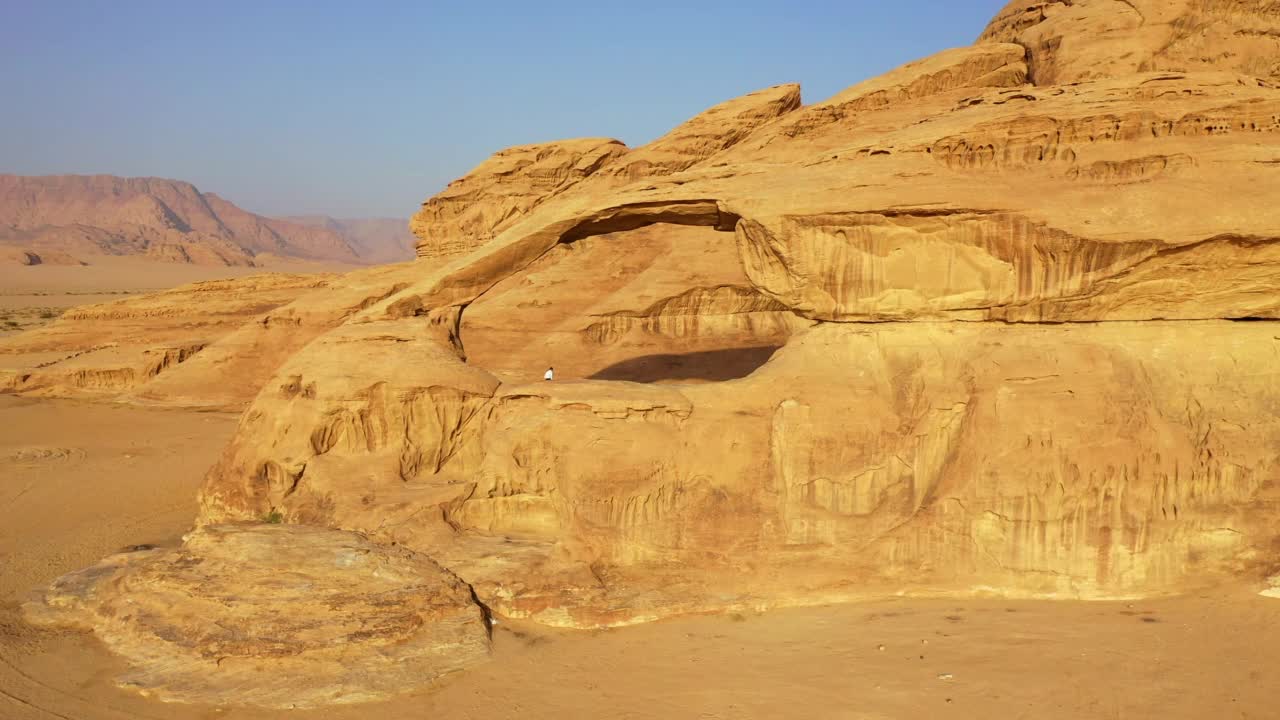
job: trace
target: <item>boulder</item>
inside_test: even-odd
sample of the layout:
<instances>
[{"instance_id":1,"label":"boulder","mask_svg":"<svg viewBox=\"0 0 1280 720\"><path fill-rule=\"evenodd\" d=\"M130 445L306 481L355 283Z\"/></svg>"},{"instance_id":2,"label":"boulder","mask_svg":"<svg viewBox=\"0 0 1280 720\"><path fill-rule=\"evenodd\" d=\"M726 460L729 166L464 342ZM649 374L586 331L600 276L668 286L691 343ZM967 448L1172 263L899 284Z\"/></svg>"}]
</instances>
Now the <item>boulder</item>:
<instances>
[{"instance_id":1,"label":"boulder","mask_svg":"<svg viewBox=\"0 0 1280 720\"><path fill-rule=\"evenodd\" d=\"M27 618L37 623L85 628L131 664L118 683L162 700L211 704L298 708L374 700L424 687L440 676L484 660L488 654L488 619L465 584L427 558L401 548L379 546L353 533L275 524L206 527L190 534L179 549L139 549L109 557L93 567L59 578L40 600L24 605Z\"/></svg>"}]
</instances>

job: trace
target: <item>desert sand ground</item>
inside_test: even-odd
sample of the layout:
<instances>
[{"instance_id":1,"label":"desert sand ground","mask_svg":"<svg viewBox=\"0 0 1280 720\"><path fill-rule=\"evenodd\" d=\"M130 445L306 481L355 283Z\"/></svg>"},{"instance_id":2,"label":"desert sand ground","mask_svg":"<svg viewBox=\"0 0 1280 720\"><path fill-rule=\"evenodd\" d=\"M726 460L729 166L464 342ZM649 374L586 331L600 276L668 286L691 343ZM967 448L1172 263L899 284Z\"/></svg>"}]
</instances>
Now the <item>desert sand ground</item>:
<instances>
[{"instance_id":1,"label":"desert sand ground","mask_svg":"<svg viewBox=\"0 0 1280 720\"><path fill-rule=\"evenodd\" d=\"M1252 588L1220 589L1184 597L1126 603L1034 602L981 599L899 600L779 611L756 615L696 616L601 632L552 631L502 620L495 628L492 661L451 677L430 690L383 703L294 712L157 703L115 686L112 679L125 668L87 633L36 630L22 623L16 604L57 577L130 545L176 543L194 519L196 486L235 428L234 415L0 397L0 717L6 720L168 718L232 719L483 718L841 718L865 720L888 718L1275 718L1280 660L1280 601L1259 597Z\"/></svg>"},{"instance_id":2,"label":"desert sand ground","mask_svg":"<svg viewBox=\"0 0 1280 720\"><path fill-rule=\"evenodd\" d=\"M299 273L345 271L356 266L284 259L265 267L236 267L157 262L128 256L85 256L88 265L0 265L0 337L44 325L69 307L106 302L128 295L157 291L192 282L240 277L267 272Z\"/></svg>"}]
</instances>

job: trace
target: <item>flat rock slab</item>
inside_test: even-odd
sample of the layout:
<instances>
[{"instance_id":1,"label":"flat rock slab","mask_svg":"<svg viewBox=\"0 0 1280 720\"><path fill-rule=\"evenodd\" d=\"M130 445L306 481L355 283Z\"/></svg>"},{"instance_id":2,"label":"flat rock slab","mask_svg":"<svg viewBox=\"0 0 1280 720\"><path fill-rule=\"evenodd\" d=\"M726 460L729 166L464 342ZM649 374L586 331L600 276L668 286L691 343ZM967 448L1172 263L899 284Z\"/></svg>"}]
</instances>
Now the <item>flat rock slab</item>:
<instances>
[{"instance_id":1,"label":"flat rock slab","mask_svg":"<svg viewBox=\"0 0 1280 720\"><path fill-rule=\"evenodd\" d=\"M128 659L133 669L117 682L164 701L291 708L371 701L423 687L440 676L485 659L489 650L487 620L467 585L427 557L401 548L375 545L356 533L302 526L231 524L201 528L189 534L181 548L145 550L114 555L94 566L59 578L42 598L23 607L29 620L37 624L72 626L91 630L113 651Z\"/></svg>"},{"instance_id":2,"label":"flat rock slab","mask_svg":"<svg viewBox=\"0 0 1280 720\"><path fill-rule=\"evenodd\" d=\"M1263 596L1271 598L1280 599L1280 575L1276 575L1268 579L1268 587L1259 593Z\"/></svg>"}]
</instances>

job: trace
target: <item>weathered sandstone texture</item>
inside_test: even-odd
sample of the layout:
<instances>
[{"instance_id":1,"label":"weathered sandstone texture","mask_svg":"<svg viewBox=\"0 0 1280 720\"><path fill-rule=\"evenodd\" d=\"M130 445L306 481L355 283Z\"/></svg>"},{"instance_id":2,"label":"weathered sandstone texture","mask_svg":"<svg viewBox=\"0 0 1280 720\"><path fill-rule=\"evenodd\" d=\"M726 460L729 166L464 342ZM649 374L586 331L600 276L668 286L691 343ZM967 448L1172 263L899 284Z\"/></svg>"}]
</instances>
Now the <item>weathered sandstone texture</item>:
<instances>
[{"instance_id":1,"label":"weathered sandstone texture","mask_svg":"<svg viewBox=\"0 0 1280 720\"><path fill-rule=\"evenodd\" d=\"M199 282L156 293L74 308L42 328L0 339L0 391L36 396L75 397L189 407L242 409L289 356L318 335L342 323L345 318L403 288L421 271L422 265L399 264L358 270L339 277L329 274L296 275L265 274L236 279Z\"/></svg>"},{"instance_id":2,"label":"weathered sandstone texture","mask_svg":"<svg viewBox=\"0 0 1280 720\"><path fill-rule=\"evenodd\" d=\"M590 138L570 141L513 147L496 153L468 175L453 182L443 191L426 202L410 223L410 230L420 238L430 238L429 243L418 245L418 257L444 256L466 252L489 242L511 219L525 214L562 190L594 172L627 149L615 139Z\"/></svg>"},{"instance_id":3,"label":"weathered sandstone texture","mask_svg":"<svg viewBox=\"0 0 1280 720\"><path fill-rule=\"evenodd\" d=\"M978 42L1015 42L1027 48L1032 80L1038 85L1063 84L1146 71L1200 71L1229 70L1280 82L1280 13L1272 0L1019 0L1010 3L990 24Z\"/></svg>"},{"instance_id":4,"label":"weathered sandstone texture","mask_svg":"<svg viewBox=\"0 0 1280 720\"><path fill-rule=\"evenodd\" d=\"M601 192L645 178L671 175L698 164L751 135L754 130L801 106L799 85L784 85L756 92L712 107L653 142L631 151L617 140L594 138L563 141L510 148L496 153L466 176L451 183L446 190L427 200L411 221L410 228L422 241L418 246L418 257L446 256L466 252L487 243L516 220L569 189L581 184Z\"/></svg>"},{"instance_id":5,"label":"weathered sandstone texture","mask_svg":"<svg viewBox=\"0 0 1280 720\"><path fill-rule=\"evenodd\" d=\"M802 603L899 591L1103 598L1170 592L1238 576L1261 578L1280 562L1280 329L1280 207L1274 190L1280 92L1252 63L1253 29L1275 20L1262 6L1099 2L1012 4L974 47L949 50L803 107L786 85L721 105L644 149L589 139L502 152L423 207L419 252L446 262L296 353L256 399L202 495L204 523L281 511L289 521L355 529L426 552L462 576L495 611L573 627L628 623L683 611ZM1202 63L1124 19L1149 6L1168 32L1212 15L1225 63ZM1037 32L1067 34L1050 58L1025 39ZM538 380L549 364L560 373L551 385Z\"/></svg>"},{"instance_id":6,"label":"weathered sandstone texture","mask_svg":"<svg viewBox=\"0 0 1280 720\"><path fill-rule=\"evenodd\" d=\"M428 558L403 549L375 545L355 534L317 528L261 525L205 527L190 534L180 549L139 549L109 557L93 567L60 578L42 599L26 604L27 617L40 624L73 625L93 630L107 646L129 660L133 669L118 682L163 700L288 708L369 701L423 687L436 678L484 659L488 653L488 621L465 584Z\"/></svg>"},{"instance_id":7,"label":"weathered sandstone texture","mask_svg":"<svg viewBox=\"0 0 1280 720\"><path fill-rule=\"evenodd\" d=\"M503 150L425 205L414 221L420 259L413 277L357 306L286 358L264 383L200 495L202 526L280 515L286 523L344 529L426 555L464 580L493 612L571 628L623 625L679 613L814 603L897 593L1072 598L1140 597L1244 579L1260 585L1280 569L1280 98L1267 58L1275 3L1206 0L1015 2L1002 12L975 46L944 51L805 107L786 85L722 104L642 149L594 138Z\"/></svg>"},{"instance_id":8,"label":"weathered sandstone texture","mask_svg":"<svg viewBox=\"0 0 1280 720\"><path fill-rule=\"evenodd\" d=\"M1260 594L1267 597L1280 599L1280 575L1276 575L1268 579L1266 588Z\"/></svg>"},{"instance_id":9,"label":"weathered sandstone texture","mask_svg":"<svg viewBox=\"0 0 1280 720\"><path fill-rule=\"evenodd\" d=\"M227 461L213 472L203 501L209 521L277 508L294 522L356 528L430 554L465 579L497 613L574 626L623 623L685 611L781 605L899 592L997 592L1013 596L1126 597L1173 590L1266 570L1275 560L1280 491L1276 484L1280 340L1270 323L1094 323L1061 327L950 323L821 326L791 339L768 363L743 380L683 386L591 381L500 385L446 355L427 356L431 343L408 326L379 324L380 341L356 334L320 338L317 349L336 350L364 337L361 365L381 374L392 347L405 346L433 366L454 365L367 387L298 372L270 398L260 396L241 427L242 438L272 437L268 456L233 446ZM291 423L280 423L281 408L294 408Z\"/></svg>"}]
</instances>

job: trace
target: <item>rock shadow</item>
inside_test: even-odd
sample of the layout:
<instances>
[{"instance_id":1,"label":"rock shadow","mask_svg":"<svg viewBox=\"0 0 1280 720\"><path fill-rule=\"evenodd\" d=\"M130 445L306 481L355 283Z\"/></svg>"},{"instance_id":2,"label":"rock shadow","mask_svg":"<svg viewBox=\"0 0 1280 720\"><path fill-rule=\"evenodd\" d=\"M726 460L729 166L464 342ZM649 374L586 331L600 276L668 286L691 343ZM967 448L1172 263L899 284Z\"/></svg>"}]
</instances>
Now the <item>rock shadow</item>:
<instances>
[{"instance_id":1,"label":"rock shadow","mask_svg":"<svg viewBox=\"0 0 1280 720\"><path fill-rule=\"evenodd\" d=\"M756 347L736 348L684 353L646 355L628 359L605 368L591 375L589 379L647 383L689 381L724 381L745 377L766 363L782 345L769 345Z\"/></svg>"}]
</instances>

